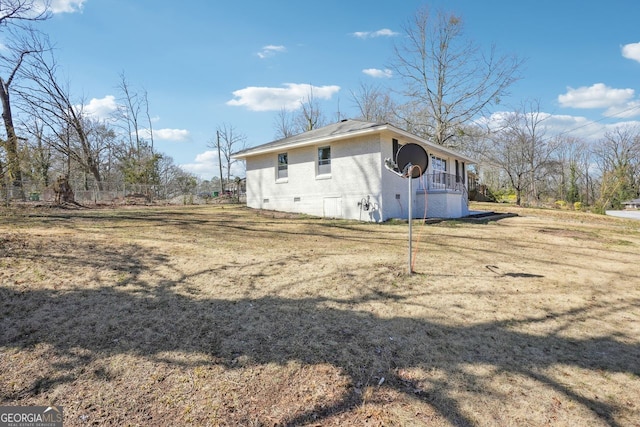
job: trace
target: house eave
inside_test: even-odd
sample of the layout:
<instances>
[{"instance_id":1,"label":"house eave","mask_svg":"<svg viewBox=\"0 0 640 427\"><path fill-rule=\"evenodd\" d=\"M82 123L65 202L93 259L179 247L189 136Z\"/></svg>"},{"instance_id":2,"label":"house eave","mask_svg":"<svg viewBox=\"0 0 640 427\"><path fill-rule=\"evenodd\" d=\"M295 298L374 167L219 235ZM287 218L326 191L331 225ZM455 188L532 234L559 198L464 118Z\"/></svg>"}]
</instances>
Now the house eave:
<instances>
[{"instance_id":1,"label":"house eave","mask_svg":"<svg viewBox=\"0 0 640 427\"><path fill-rule=\"evenodd\" d=\"M379 124L366 128L332 135L328 135L320 137L312 137L291 142L282 139L282 144L271 143L266 146L260 146L244 150L234 154L230 157L237 160L245 160L250 157L267 154L282 152L286 150L309 146L320 145L351 138L373 134L390 134L406 141L417 143L425 147L430 151L445 154L459 159L469 164L478 164L476 160L446 147L435 144L392 125L386 124Z\"/></svg>"},{"instance_id":2,"label":"house eave","mask_svg":"<svg viewBox=\"0 0 640 427\"><path fill-rule=\"evenodd\" d=\"M285 150L324 144L331 142L380 132L381 127L373 127L371 128L363 129L335 135L329 135L321 137L313 137L293 142L287 142L285 141L281 144L276 144L265 147L258 147L252 148L236 153L231 156L233 159L244 160L248 157L272 153L281 152L284 148Z\"/></svg>"},{"instance_id":3,"label":"house eave","mask_svg":"<svg viewBox=\"0 0 640 427\"><path fill-rule=\"evenodd\" d=\"M468 164L477 164L478 161L470 157L444 146L432 143L422 138L412 134L406 131L391 125L385 125L387 130L397 135L401 135L406 140L425 146L430 150L448 155L459 159Z\"/></svg>"}]
</instances>

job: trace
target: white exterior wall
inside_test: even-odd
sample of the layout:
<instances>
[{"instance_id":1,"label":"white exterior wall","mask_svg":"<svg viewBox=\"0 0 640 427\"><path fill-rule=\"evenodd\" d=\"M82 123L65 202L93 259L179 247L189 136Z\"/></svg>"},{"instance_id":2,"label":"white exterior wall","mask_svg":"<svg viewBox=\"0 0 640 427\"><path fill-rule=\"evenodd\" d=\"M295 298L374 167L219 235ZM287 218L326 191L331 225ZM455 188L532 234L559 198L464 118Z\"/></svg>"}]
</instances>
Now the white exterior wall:
<instances>
[{"instance_id":1,"label":"white exterior wall","mask_svg":"<svg viewBox=\"0 0 640 427\"><path fill-rule=\"evenodd\" d=\"M301 213L317 216L373 221L383 221L380 209L381 178L379 172L382 166L379 134L330 143L285 150L279 152L250 157L247 161L247 206L254 208ZM317 175L318 147L331 146L331 175ZM288 178L277 180L277 165L278 153L287 152L288 160ZM359 202L366 200L369 195L370 211L364 211L358 206Z\"/></svg>"},{"instance_id":2,"label":"white exterior wall","mask_svg":"<svg viewBox=\"0 0 640 427\"><path fill-rule=\"evenodd\" d=\"M407 180L389 171L385 168L383 162L381 171L382 177L382 204L384 215L383 221L395 218L407 218L408 214L408 184ZM381 144L382 159L393 158L392 147L392 137L386 137Z\"/></svg>"},{"instance_id":3,"label":"white exterior wall","mask_svg":"<svg viewBox=\"0 0 640 427\"><path fill-rule=\"evenodd\" d=\"M468 205L465 201L462 193L450 191L436 191L426 192L419 190L416 195L415 209L419 211L414 213L414 218L422 218L424 214L424 204L426 195L427 207L427 216L430 218L460 218L469 215Z\"/></svg>"},{"instance_id":4,"label":"white exterior wall","mask_svg":"<svg viewBox=\"0 0 640 427\"><path fill-rule=\"evenodd\" d=\"M459 218L469 215L468 204L464 198L467 194L450 190L431 190L427 193L423 189L426 185L420 182L424 178L417 178L412 181L413 196L412 201L412 218L423 218L425 214L425 196L426 198L426 216L430 218ZM382 201L384 216L383 221L393 218L407 219L408 215L409 191L407 179L402 178L383 168L382 174L383 180L382 186L383 190ZM425 149L430 159L426 175L432 174L431 154L446 159L450 168L447 173L456 172L451 168L455 168L455 158ZM382 141L382 158L392 158L392 142L390 137L389 141ZM407 142L399 141L400 145Z\"/></svg>"},{"instance_id":5,"label":"white exterior wall","mask_svg":"<svg viewBox=\"0 0 640 427\"><path fill-rule=\"evenodd\" d=\"M375 134L324 144L284 150L267 154L250 156L246 159L247 205L252 208L301 213L322 217L331 217L379 222L395 218L408 218L408 181L388 171L384 166L384 158L392 158L392 136ZM427 194L427 218L459 218L469 214L467 201L463 198L466 193L443 190L433 190ZM424 217L425 194L419 179L413 179L413 218ZM317 171L318 147L331 146L331 176L318 176ZM288 178L277 180L277 167L278 153L288 154ZM455 173L455 158L427 149L429 157L433 154L448 160L449 172ZM365 212L357 205L369 196L370 210ZM427 174L432 174L431 160ZM398 140L402 145L409 141Z\"/></svg>"}]
</instances>

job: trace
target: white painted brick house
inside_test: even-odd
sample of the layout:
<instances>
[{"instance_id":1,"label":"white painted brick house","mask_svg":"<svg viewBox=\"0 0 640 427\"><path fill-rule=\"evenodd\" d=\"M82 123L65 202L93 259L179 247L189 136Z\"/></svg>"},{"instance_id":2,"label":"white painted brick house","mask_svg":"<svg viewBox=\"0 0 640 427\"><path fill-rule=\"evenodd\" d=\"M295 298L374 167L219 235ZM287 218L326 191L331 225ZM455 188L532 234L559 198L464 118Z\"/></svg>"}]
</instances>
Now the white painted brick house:
<instances>
[{"instance_id":1,"label":"white painted brick house","mask_svg":"<svg viewBox=\"0 0 640 427\"><path fill-rule=\"evenodd\" d=\"M246 181L247 205L252 208L367 221L380 222L393 218L408 218L408 181L388 171L384 166L386 158L393 158L399 147L408 143L420 144L429 155L428 169L422 178L413 179L413 218L422 218L426 211L427 217L458 218L468 215L467 167L475 162L470 158L447 148L434 144L391 125L351 120L341 122L235 153L232 158L246 160Z\"/></svg>"}]
</instances>

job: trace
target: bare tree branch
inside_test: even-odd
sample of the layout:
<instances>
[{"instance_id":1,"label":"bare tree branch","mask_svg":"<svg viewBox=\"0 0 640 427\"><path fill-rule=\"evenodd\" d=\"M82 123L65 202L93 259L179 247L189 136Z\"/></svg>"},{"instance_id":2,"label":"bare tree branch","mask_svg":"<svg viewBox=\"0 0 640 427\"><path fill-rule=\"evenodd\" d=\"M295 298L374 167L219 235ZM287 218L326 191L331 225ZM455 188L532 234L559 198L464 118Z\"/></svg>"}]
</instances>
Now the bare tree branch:
<instances>
[{"instance_id":1,"label":"bare tree branch","mask_svg":"<svg viewBox=\"0 0 640 427\"><path fill-rule=\"evenodd\" d=\"M22 172L19 160L18 136L15 130L11 99L11 87L17 74L23 67L25 59L30 55L36 54L45 50L41 35L33 29L26 27L19 33L11 29L7 32L10 36L10 41L0 56L0 70L7 72L8 77L0 76L0 101L2 105L2 115L3 123L7 139L0 144L6 153L7 161L7 172L16 187L22 189Z\"/></svg>"},{"instance_id":2,"label":"bare tree branch","mask_svg":"<svg viewBox=\"0 0 640 427\"><path fill-rule=\"evenodd\" d=\"M11 25L18 26L23 22L41 21L51 18L50 5L50 0L4 0L0 2L0 28L2 27Z\"/></svg>"},{"instance_id":3,"label":"bare tree branch","mask_svg":"<svg viewBox=\"0 0 640 427\"><path fill-rule=\"evenodd\" d=\"M84 114L82 109L83 103L76 104L72 101L68 85L61 83L57 73L58 67L50 48L41 50L29 56L29 66L24 68L21 72L21 76L26 84L15 89L23 101L23 109L35 117L55 135L58 139L51 142L56 149L76 161L89 173L94 177L100 190L102 183L100 171L99 150L93 146L90 137L91 122ZM78 143L77 149L73 146L73 141Z\"/></svg>"},{"instance_id":4,"label":"bare tree branch","mask_svg":"<svg viewBox=\"0 0 640 427\"><path fill-rule=\"evenodd\" d=\"M488 106L498 103L501 97L507 94L508 88L518 79L517 71L522 62L514 56L498 56L493 46L486 55L472 42L464 39L463 22L459 16L451 13L439 12L434 15L425 7L418 11L409 25L405 27L406 38L402 44L395 47L395 59L391 67L405 84L402 95L409 100L403 111L405 122L422 136L443 145L455 146L456 131L474 118L486 112Z\"/></svg>"},{"instance_id":5,"label":"bare tree branch","mask_svg":"<svg viewBox=\"0 0 640 427\"><path fill-rule=\"evenodd\" d=\"M295 122L298 128L302 132L309 131L325 125L326 121L318 103L313 94L313 88L310 84L309 88L309 92L305 98L300 101L301 113L295 117Z\"/></svg>"},{"instance_id":6,"label":"bare tree branch","mask_svg":"<svg viewBox=\"0 0 640 427\"><path fill-rule=\"evenodd\" d=\"M274 120L274 125L276 130L275 135L275 139L282 139L287 138L296 134L294 119L293 114L283 107L279 111L276 116Z\"/></svg>"},{"instance_id":7,"label":"bare tree branch","mask_svg":"<svg viewBox=\"0 0 640 427\"><path fill-rule=\"evenodd\" d=\"M538 200L538 193L537 184L549 174L555 162L553 155L557 152L559 140L545 138L545 131L544 120L548 117L541 113L538 102L524 103L521 109L505 115L500 128L492 131L489 137L490 142L483 154L484 160L502 170L507 176L513 189L516 193L516 203L520 205L525 194L531 202Z\"/></svg>"},{"instance_id":8,"label":"bare tree branch","mask_svg":"<svg viewBox=\"0 0 640 427\"><path fill-rule=\"evenodd\" d=\"M231 171L232 167L238 160L233 159L231 156L236 152L243 150L246 146L246 136L238 131L232 124L224 123L216 128L219 138L210 142L208 146L219 150L222 158L220 160L221 164L226 170L226 178L227 182L231 182ZM221 176L221 181L224 179Z\"/></svg>"},{"instance_id":9,"label":"bare tree branch","mask_svg":"<svg viewBox=\"0 0 640 427\"><path fill-rule=\"evenodd\" d=\"M397 106L391 97L390 92L376 85L369 85L361 83L358 92L351 91L352 99L359 111L359 118L365 121L377 123L396 123L397 119L396 110Z\"/></svg>"}]
</instances>

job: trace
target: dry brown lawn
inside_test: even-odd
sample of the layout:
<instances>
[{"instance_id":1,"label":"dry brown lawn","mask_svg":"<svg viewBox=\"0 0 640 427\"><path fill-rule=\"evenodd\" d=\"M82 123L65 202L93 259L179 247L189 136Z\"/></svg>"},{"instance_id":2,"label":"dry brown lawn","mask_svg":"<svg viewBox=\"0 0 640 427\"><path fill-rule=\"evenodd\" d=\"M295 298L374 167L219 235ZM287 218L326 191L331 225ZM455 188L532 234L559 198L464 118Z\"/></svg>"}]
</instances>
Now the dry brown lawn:
<instances>
[{"instance_id":1,"label":"dry brown lawn","mask_svg":"<svg viewBox=\"0 0 640 427\"><path fill-rule=\"evenodd\" d=\"M573 212L511 209L520 216L488 222L449 221L415 226L416 274L407 276L407 224L371 224L259 212L232 206L160 207L156 208L0 211L0 405L63 405L66 425L227 425L258 426L284 425L529 426L640 426L640 222Z\"/></svg>"}]
</instances>

